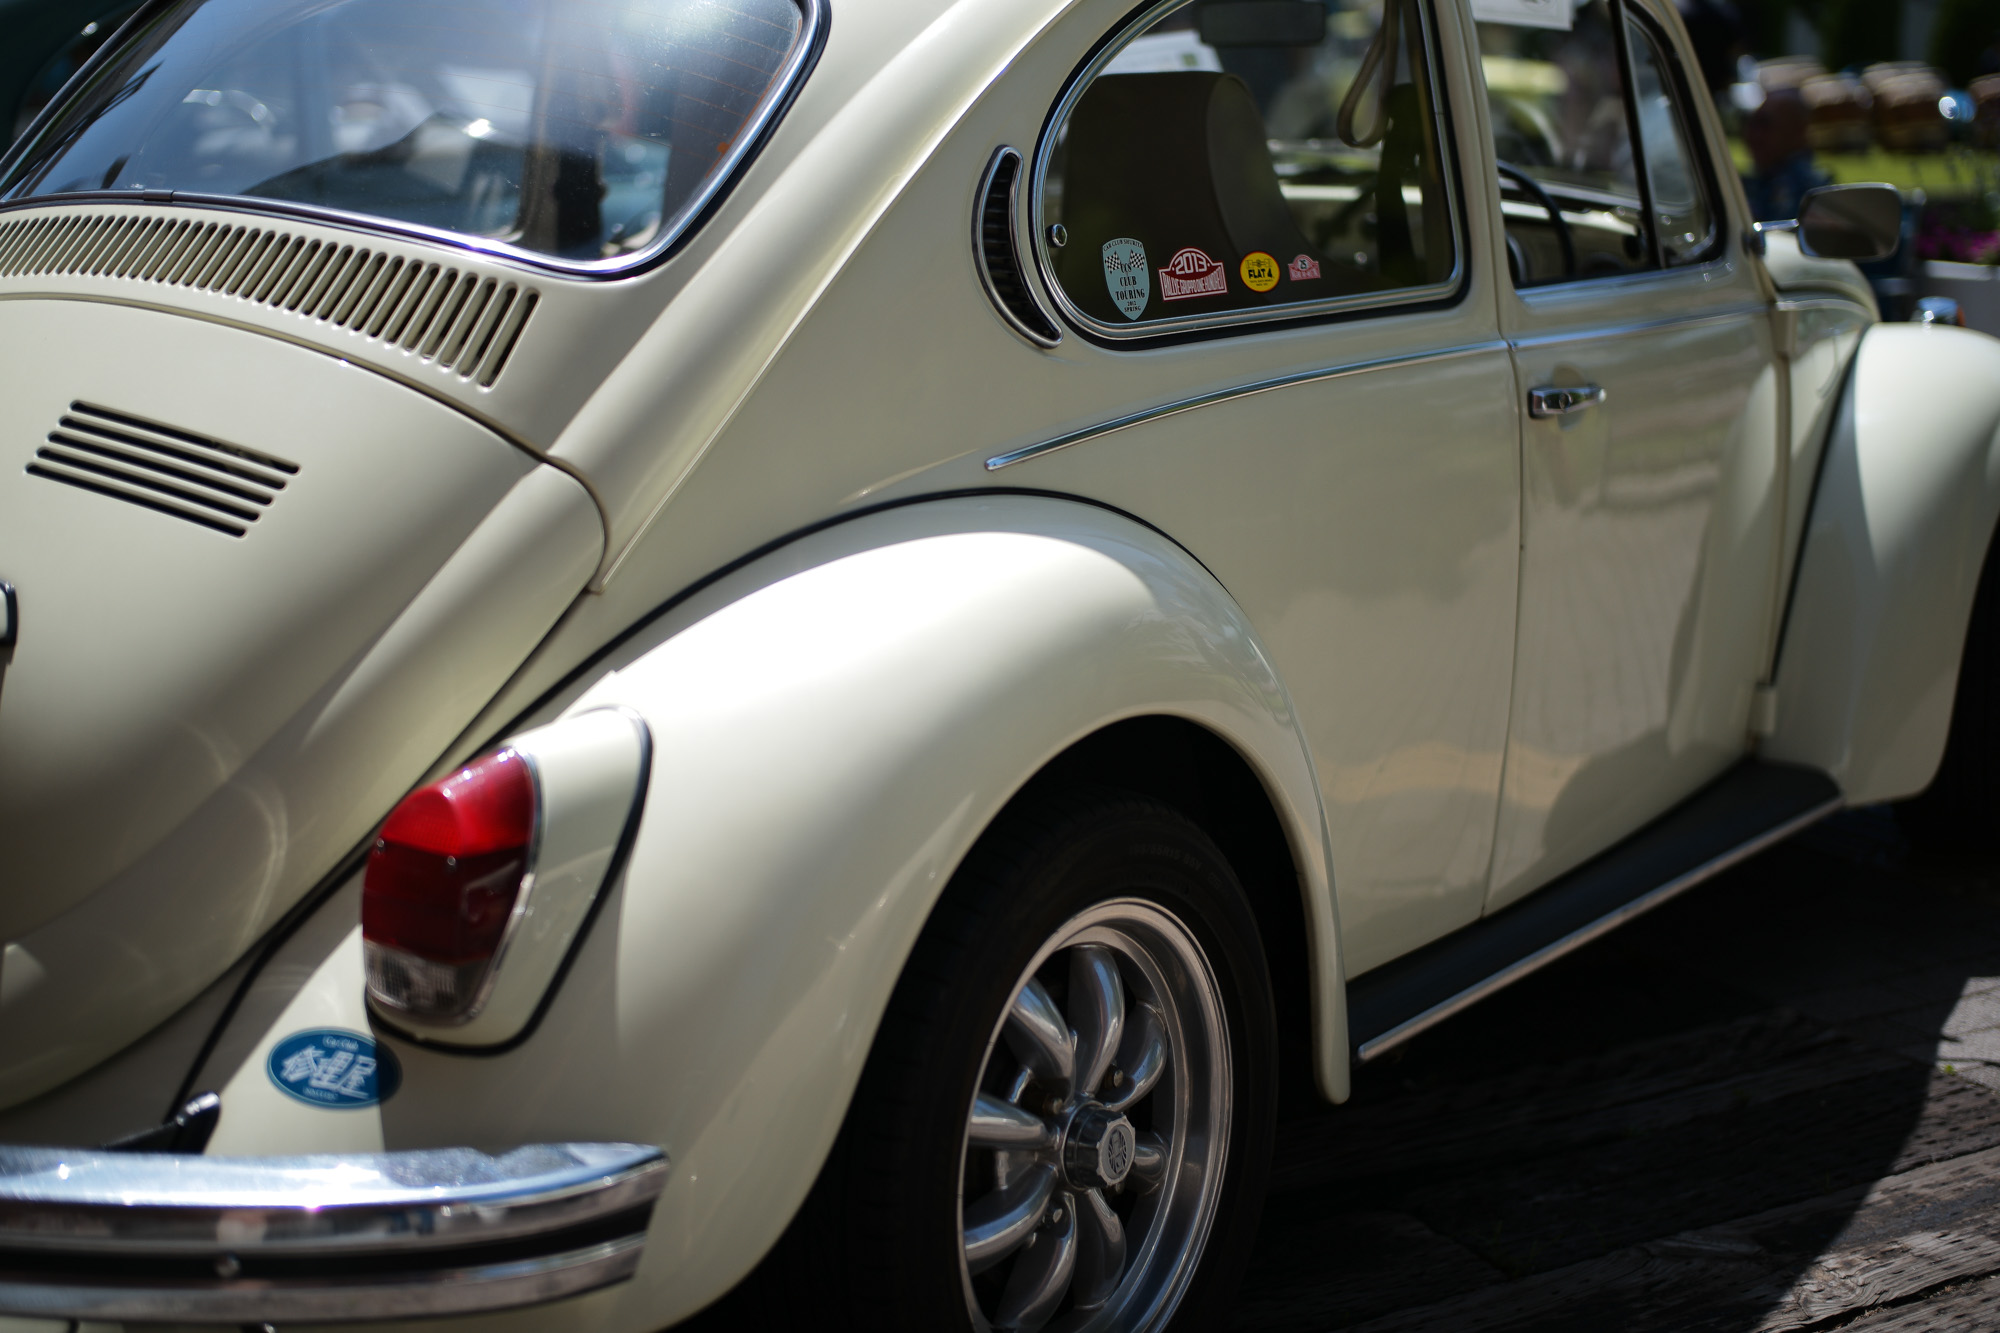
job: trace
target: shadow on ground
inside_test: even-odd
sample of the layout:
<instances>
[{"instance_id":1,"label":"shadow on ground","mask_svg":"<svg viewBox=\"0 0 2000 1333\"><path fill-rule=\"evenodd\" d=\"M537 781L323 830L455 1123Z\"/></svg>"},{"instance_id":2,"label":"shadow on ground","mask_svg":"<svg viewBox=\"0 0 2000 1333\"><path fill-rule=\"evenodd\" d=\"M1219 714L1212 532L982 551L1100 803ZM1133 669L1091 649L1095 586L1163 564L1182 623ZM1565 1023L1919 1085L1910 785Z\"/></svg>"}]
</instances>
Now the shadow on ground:
<instances>
[{"instance_id":1,"label":"shadow on ground","mask_svg":"<svg viewBox=\"0 0 2000 1333\"><path fill-rule=\"evenodd\" d=\"M1351 1103L1284 1125L1256 1257L1233 1326L1268 1333L1332 1330L1718 1330L1853 1328L1875 1333L1999 1325L2000 1221L2000 863L1915 855L1889 811L1852 811L1724 876L1412 1042L1359 1075Z\"/></svg>"}]
</instances>

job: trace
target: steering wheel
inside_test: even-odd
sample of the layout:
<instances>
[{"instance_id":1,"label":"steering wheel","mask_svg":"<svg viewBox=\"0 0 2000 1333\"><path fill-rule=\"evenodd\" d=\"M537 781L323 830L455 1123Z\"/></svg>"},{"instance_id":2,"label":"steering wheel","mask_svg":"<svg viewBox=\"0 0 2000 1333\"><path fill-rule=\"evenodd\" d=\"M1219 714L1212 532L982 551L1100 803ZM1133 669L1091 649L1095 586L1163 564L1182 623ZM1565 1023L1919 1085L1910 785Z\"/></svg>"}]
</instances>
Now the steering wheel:
<instances>
[{"instance_id":1,"label":"steering wheel","mask_svg":"<svg viewBox=\"0 0 2000 1333\"><path fill-rule=\"evenodd\" d=\"M1572 230L1557 204L1539 182L1518 167L1504 161L1495 161L1496 169L1500 175L1518 186L1546 211L1555 230L1563 265L1562 279L1566 280L1576 278L1578 271L1577 254Z\"/></svg>"}]
</instances>

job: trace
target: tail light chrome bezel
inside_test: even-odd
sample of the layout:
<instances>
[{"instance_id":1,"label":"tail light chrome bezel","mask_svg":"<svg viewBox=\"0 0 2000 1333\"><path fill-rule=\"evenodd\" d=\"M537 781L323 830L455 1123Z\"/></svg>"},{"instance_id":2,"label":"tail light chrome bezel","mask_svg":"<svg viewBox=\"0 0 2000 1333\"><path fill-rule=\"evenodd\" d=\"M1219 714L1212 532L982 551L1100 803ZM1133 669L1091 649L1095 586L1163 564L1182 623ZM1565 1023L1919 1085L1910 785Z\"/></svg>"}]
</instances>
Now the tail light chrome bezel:
<instances>
[{"instance_id":1,"label":"tail light chrome bezel","mask_svg":"<svg viewBox=\"0 0 2000 1333\"><path fill-rule=\"evenodd\" d=\"M651 738L643 719L627 708L597 708L512 737L483 761L505 753L521 758L533 782L533 828L508 919L492 952L457 1004L442 1007L412 1003L409 989L395 982L412 967L450 966L364 935L368 1003L375 1017L400 1034L425 1044L484 1049L507 1047L525 1039L554 995L598 909L605 889L624 868L643 808L651 764Z\"/></svg>"}]
</instances>

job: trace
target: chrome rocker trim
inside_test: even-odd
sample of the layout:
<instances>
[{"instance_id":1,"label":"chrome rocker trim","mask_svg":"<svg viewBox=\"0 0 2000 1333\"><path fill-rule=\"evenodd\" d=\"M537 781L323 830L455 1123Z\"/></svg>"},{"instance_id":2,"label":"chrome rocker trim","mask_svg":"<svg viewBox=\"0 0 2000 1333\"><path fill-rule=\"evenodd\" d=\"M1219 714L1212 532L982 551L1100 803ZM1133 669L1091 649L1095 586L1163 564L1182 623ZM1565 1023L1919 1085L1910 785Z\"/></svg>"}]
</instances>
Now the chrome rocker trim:
<instances>
[{"instance_id":1,"label":"chrome rocker trim","mask_svg":"<svg viewBox=\"0 0 2000 1333\"><path fill-rule=\"evenodd\" d=\"M0 1146L0 1313L25 1316L215 1323L369 1320L495 1311L572 1296L630 1278L640 1260L652 1207L666 1183L667 1159L657 1147L619 1143L571 1143L523 1146L497 1157L464 1148L358 1154L237 1158Z\"/></svg>"}]
</instances>

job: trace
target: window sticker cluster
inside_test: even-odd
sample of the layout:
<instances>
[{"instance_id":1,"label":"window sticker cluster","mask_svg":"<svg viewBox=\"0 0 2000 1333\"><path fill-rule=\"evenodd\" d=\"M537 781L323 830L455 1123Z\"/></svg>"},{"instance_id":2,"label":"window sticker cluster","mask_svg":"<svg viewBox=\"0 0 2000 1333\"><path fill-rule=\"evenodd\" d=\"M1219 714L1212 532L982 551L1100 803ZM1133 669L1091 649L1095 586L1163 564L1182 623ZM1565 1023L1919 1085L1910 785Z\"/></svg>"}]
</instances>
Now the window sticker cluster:
<instances>
[{"instance_id":1,"label":"window sticker cluster","mask_svg":"<svg viewBox=\"0 0 2000 1333\"><path fill-rule=\"evenodd\" d=\"M333 1109L357 1109L373 1106L393 1095L401 1084L401 1069L394 1055L367 1035L339 1029L311 1029L290 1034L274 1045L266 1065L271 1082L287 1096L310 1105Z\"/></svg>"},{"instance_id":2,"label":"window sticker cluster","mask_svg":"<svg viewBox=\"0 0 2000 1333\"><path fill-rule=\"evenodd\" d=\"M1120 313L1130 320L1140 319L1151 297L1151 282L1144 244L1131 238L1117 238L1102 245L1101 255L1107 288ZM1225 294L1227 290L1226 268L1197 247L1183 247L1159 272L1163 300L1181 300ZM1260 294L1270 292L1286 279L1295 282L1321 279L1320 262L1303 252L1284 265L1268 252L1255 251L1244 257L1239 266L1239 278L1247 289Z\"/></svg>"}]
</instances>

